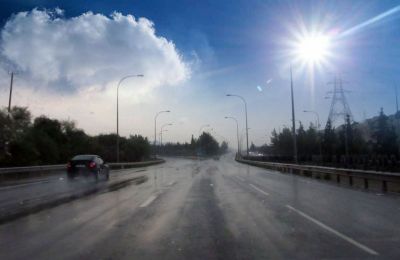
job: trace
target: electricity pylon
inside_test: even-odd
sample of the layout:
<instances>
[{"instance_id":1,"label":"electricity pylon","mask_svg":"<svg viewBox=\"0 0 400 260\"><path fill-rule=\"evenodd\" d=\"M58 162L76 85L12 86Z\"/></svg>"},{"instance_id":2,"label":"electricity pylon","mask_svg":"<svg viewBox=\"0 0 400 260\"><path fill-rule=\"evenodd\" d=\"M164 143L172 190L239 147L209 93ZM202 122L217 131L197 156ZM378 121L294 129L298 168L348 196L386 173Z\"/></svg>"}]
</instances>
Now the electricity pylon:
<instances>
[{"instance_id":1,"label":"electricity pylon","mask_svg":"<svg viewBox=\"0 0 400 260\"><path fill-rule=\"evenodd\" d=\"M343 83L340 77L339 80L335 75L334 81L327 84L331 84L335 85L333 91L329 91L328 94L332 94L332 99L329 116L328 117L328 121L330 121L332 126L336 123L338 123L338 119L342 119L344 124L345 123L348 116L351 122L353 121L353 117L351 112L350 107L345 96L345 92L346 92L343 88Z\"/></svg>"}]
</instances>

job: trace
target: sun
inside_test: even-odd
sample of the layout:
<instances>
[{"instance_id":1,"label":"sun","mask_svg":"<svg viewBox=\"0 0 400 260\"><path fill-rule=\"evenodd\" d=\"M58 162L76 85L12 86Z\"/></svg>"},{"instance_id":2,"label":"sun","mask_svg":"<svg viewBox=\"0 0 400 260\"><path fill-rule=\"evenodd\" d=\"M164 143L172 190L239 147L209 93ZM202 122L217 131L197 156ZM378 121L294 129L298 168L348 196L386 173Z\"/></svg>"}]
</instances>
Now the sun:
<instances>
[{"instance_id":1,"label":"sun","mask_svg":"<svg viewBox=\"0 0 400 260\"><path fill-rule=\"evenodd\" d=\"M329 55L330 47L330 40L328 36L321 34L315 34L313 35L307 35L300 38L298 40L295 47L295 53L298 59L304 62L313 64L316 63L320 63L324 61Z\"/></svg>"}]
</instances>

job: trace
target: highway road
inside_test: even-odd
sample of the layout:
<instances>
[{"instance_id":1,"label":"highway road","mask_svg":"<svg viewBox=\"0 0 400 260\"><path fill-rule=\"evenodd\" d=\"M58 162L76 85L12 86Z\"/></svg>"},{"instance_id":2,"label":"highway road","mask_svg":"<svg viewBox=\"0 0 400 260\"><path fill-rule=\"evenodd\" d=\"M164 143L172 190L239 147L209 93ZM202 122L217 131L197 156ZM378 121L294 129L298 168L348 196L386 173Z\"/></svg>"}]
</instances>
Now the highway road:
<instances>
[{"instance_id":1,"label":"highway road","mask_svg":"<svg viewBox=\"0 0 400 260\"><path fill-rule=\"evenodd\" d=\"M206 160L170 159L164 164L124 172L125 176L142 174L148 177L144 182L131 184L80 199L0 225L0 259L290 259L366 259L371 258L400 259L400 196L391 194L382 194L351 189L312 179L271 171L237 163L230 155L218 160ZM48 192L55 192L47 186L53 182L26 185L7 190L8 197L31 188L38 191L45 186ZM6 191L0 189L0 196Z\"/></svg>"}]
</instances>

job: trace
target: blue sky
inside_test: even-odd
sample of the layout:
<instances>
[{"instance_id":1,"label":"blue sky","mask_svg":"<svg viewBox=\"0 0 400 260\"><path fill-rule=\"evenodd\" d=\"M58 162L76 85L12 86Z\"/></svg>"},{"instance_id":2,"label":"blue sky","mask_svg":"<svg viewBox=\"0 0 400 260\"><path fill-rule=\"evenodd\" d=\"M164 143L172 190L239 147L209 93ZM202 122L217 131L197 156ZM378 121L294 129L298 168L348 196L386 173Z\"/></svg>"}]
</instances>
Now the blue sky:
<instances>
[{"instance_id":1,"label":"blue sky","mask_svg":"<svg viewBox=\"0 0 400 260\"><path fill-rule=\"evenodd\" d=\"M233 142L234 134L231 123L223 119L224 115L235 116L243 123L243 114L240 100L224 97L227 92L244 96L249 104L250 140L258 144L265 142L271 130L290 124L289 65L293 60L290 54L290 44L301 29L341 33L399 5L400 1L237 1L21 1L1 0L0 17L3 26L10 18L11 14L38 8L52 9L57 7L64 10L63 19L70 19L89 11L107 16L116 11L124 15L132 14L135 18L144 17L153 22L156 37L164 37L175 45L176 50L190 71L190 75L183 80L173 83L177 88L164 87L148 90L155 92L148 97L139 98L131 108L136 120L133 127L125 128L125 135L136 132L152 137L151 120L144 119L157 112L156 103L161 110L165 107L175 112L161 119L160 124L173 121L181 127L172 128L165 139L172 141L186 141L203 124L211 124L218 133ZM393 113L395 108L394 89L396 83L400 88L400 11L388 16L338 40L332 48L332 54L323 66L315 67L315 74L311 76L308 68L294 62L293 66L297 116L305 125L314 120L313 115L301 113L305 109L313 109L320 113L322 124L325 124L331 101L324 98L332 86L327 84L335 74L340 74L346 83L345 87L352 92L347 95L355 121L362 121L364 113L368 117L375 115L382 106L387 113ZM76 120L79 126L92 133L113 131L113 125L72 113L67 116ZM7 80L1 87L0 105L6 105ZM52 113L43 108L35 113L46 113L51 116L66 118L67 114ZM53 88L51 96L58 95ZM35 104L27 104L35 110ZM128 122L134 118L127 117Z\"/></svg>"}]
</instances>

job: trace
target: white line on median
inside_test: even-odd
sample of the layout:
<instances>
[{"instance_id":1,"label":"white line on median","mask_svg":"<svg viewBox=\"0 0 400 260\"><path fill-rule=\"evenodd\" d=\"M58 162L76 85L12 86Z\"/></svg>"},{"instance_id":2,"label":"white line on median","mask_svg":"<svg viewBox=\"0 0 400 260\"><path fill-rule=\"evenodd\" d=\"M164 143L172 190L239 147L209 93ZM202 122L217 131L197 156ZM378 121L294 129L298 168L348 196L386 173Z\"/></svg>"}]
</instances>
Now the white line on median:
<instances>
[{"instance_id":1,"label":"white line on median","mask_svg":"<svg viewBox=\"0 0 400 260\"><path fill-rule=\"evenodd\" d=\"M269 194L261 189L252 184L249 184L250 186L258 191L263 194L267 196L269 196Z\"/></svg>"},{"instance_id":2,"label":"white line on median","mask_svg":"<svg viewBox=\"0 0 400 260\"><path fill-rule=\"evenodd\" d=\"M167 186L171 186L175 184L175 181L171 181L171 182L167 184Z\"/></svg>"},{"instance_id":3,"label":"white line on median","mask_svg":"<svg viewBox=\"0 0 400 260\"><path fill-rule=\"evenodd\" d=\"M380 255L375 251L347 236L339 232L319 221L315 219L301 211L289 205L286 205L286 207L294 211L303 217L307 219L322 228L332 233L342 239L370 254L375 255Z\"/></svg>"},{"instance_id":4,"label":"white line on median","mask_svg":"<svg viewBox=\"0 0 400 260\"><path fill-rule=\"evenodd\" d=\"M140 207L146 207L154 201L157 197L157 195L151 195L147 200L140 205Z\"/></svg>"},{"instance_id":5,"label":"white line on median","mask_svg":"<svg viewBox=\"0 0 400 260\"><path fill-rule=\"evenodd\" d=\"M240 181L244 182L246 181L242 178L237 176L237 177Z\"/></svg>"}]
</instances>

